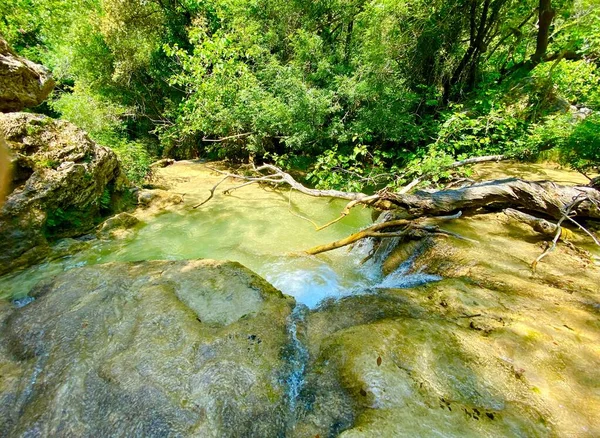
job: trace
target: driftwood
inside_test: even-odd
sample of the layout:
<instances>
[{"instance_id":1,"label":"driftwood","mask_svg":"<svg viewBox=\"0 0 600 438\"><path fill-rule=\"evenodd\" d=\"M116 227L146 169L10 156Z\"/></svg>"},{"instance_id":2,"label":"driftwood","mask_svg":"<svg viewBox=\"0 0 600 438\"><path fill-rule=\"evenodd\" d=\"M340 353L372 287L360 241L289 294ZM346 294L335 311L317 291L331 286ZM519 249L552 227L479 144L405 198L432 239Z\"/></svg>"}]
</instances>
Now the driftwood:
<instances>
[{"instance_id":1,"label":"driftwood","mask_svg":"<svg viewBox=\"0 0 600 438\"><path fill-rule=\"evenodd\" d=\"M585 198L572 212L577 216L595 219L600 219L600 192L590 187L580 187L564 186L549 182L532 182L511 178L507 179L482 182L468 187L452 190L443 190L432 192L417 192L413 194L400 195L392 192L385 192L380 194L380 199L390 201L392 209L401 209L406 211L409 216L415 217L446 214L458 210L472 210L484 207L494 208L499 210L509 208L519 208L529 211L538 212L559 220L568 206L577 198L584 196Z\"/></svg>"},{"instance_id":2,"label":"driftwood","mask_svg":"<svg viewBox=\"0 0 600 438\"><path fill-rule=\"evenodd\" d=\"M333 190L319 190L306 187L297 181L289 174L268 163L252 169L252 176L239 175L212 169L224 176L210 191L210 196L196 208L208 202L214 195L216 188L229 178L243 180L242 184L226 190L226 194L250 184L263 183L279 186L286 185L291 189L310 196L343 199L349 201L339 217L320 227L316 226L317 231L330 226L349 214L352 208L358 205L366 205L383 211L392 210L401 218L375 225L336 242L309 249L307 254L317 254L346 246L368 237L379 239L405 237L411 232L435 234L462 238L461 236L441 229L435 225L425 225L421 222L425 219L449 220L455 217L450 214L482 210L504 211L509 215L530 225L536 230L549 237L554 236L552 245L532 265L533 270L542 258L555 247L563 232L562 224L566 221L572 223L586 233L600 246L600 241L574 218L600 219L600 192L592 187L559 185L552 182L533 182L512 178L477 183L466 187L434 191L418 191L406 194L407 188L395 192L385 189L371 195L362 193ZM454 163L452 167L486 161L497 161L505 157L499 156L474 158ZM558 221L554 223L527 213L535 213ZM415 181L408 186L415 186Z\"/></svg>"},{"instance_id":3,"label":"driftwood","mask_svg":"<svg viewBox=\"0 0 600 438\"><path fill-rule=\"evenodd\" d=\"M504 214L520 222L527 224L537 232L545 236L553 239L555 235L558 228L558 225L548 221L522 212L511 208L504 210Z\"/></svg>"},{"instance_id":4,"label":"driftwood","mask_svg":"<svg viewBox=\"0 0 600 438\"><path fill-rule=\"evenodd\" d=\"M474 243L478 242L460 235L440 228L436 225L429 225L422 222L433 220L437 222L457 219L463 214L459 212L456 215L430 218L422 218L418 220L411 220L403 219L386 221L369 227L338 241L323 245L317 246L304 252L310 255L314 255L340 248L353 244L365 238L376 238L380 239L389 238L407 238L414 237L417 232L419 238L423 238L423 233L436 235L449 236Z\"/></svg>"},{"instance_id":5,"label":"driftwood","mask_svg":"<svg viewBox=\"0 0 600 438\"><path fill-rule=\"evenodd\" d=\"M295 180L291 175L272 165L266 164L254 169L255 176L246 176L215 170L225 176L211 191L211 199L215 189L229 177L246 181L242 185L228 189L227 193L249 184L260 183L268 183L278 185L286 184L292 189L310 196L336 198L350 201L342 213L342 217L348 214L352 207L363 204L382 210L403 210L407 217L437 216L450 214L457 211L473 210L484 207L502 210L508 208L519 208L549 216L557 220L561 218L566 208L577 198L585 197L572 213L578 216L600 220L600 191L590 187L579 186L575 187L558 185L552 182L533 182L512 178L482 182L464 188L433 191L418 191L412 194L395 193L385 189L373 195L356 192L347 192L335 190L320 190L308 188ZM268 171L268 176L260 173L264 171ZM336 222L339 218L329 224Z\"/></svg>"}]
</instances>

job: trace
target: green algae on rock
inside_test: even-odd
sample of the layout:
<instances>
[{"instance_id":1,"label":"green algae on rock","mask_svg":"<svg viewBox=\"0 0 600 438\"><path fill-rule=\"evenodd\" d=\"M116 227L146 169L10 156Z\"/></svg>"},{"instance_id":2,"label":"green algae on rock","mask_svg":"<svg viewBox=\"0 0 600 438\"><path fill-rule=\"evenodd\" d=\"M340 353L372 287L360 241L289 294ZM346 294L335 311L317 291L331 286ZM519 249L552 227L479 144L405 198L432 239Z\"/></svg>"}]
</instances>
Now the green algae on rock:
<instances>
[{"instance_id":1,"label":"green algae on rock","mask_svg":"<svg viewBox=\"0 0 600 438\"><path fill-rule=\"evenodd\" d=\"M37 261L49 254L48 238L74 237L92 230L103 209L107 209L113 194L124 188L125 182L115 153L92 142L85 133L68 122L51 119L45 116L26 113L0 114L0 132L4 137L15 160L12 187L5 203L0 211L0 274Z\"/></svg>"},{"instance_id":2,"label":"green algae on rock","mask_svg":"<svg viewBox=\"0 0 600 438\"><path fill-rule=\"evenodd\" d=\"M72 270L33 290L36 300L27 306L7 313L0 338L2 402L0 409L0 435L85 436L278 436L285 432L286 420L284 375L287 367L281 353L288 341L286 322L295 303L238 263L203 261L117 263Z\"/></svg>"}]
</instances>

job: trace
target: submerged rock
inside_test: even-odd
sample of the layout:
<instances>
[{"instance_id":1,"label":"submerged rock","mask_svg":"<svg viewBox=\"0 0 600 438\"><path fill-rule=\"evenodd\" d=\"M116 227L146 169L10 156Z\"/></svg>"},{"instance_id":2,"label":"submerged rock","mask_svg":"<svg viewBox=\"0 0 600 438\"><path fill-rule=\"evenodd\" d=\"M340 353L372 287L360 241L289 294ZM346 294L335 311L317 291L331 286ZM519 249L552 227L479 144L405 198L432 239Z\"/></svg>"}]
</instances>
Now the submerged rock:
<instances>
[{"instance_id":1,"label":"submerged rock","mask_svg":"<svg viewBox=\"0 0 600 438\"><path fill-rule=\"evenodd\" d=\"M181 204L183 201L183 196L179 194L169 192L162 189L154 189L150 190L143 190L138 192L137 199L138 205L146 208L151 207L157 210L163 209L169 206Z\"/></svg>"},{"instance_id":2,"label":"submerged rock","mask_svg":"<svg viewBox=\"0 0 600 438\"><path fill-rule=\"evenodd\" d=\"M237 263L205 261L165 262L161 261L102 265L70 271L34 290L35 301L21 309L11 310L0 308L0 318L4 320L0 336L0 436L201 436L205 437L250 436L281 436L285 431L286 421L284 372L286 365L281 353L288 342L286 323L295 302Z\"/></svg>"},{"instance_id":3,"label":"submerged rock","mask_svg":"<svg viewBox=\"0 0 600 438\"><path fill-rule=\"evenodd\" d=\"M113 194L122 188L124 181L116 155L110 150L93 143L85 133L68 122L28 113L0 114L0 135L4 135L13 158L13 178L8 197L0 212L0 274L7 272L17 266L29 264L38 260L48 253L47 238L70 237L84 234L94 227L103 210L109 210Z\"/></svg>"},{"instance_id":4,"label":"submerged rock","mask_svg":"<svg viewBox=\"0 0 600 438\"><path fill-rule=\"evenodd\" d=\"M55 84L51 77L49 72L42 66L32 62L15 54L6 41L0 35L0 112L20 111L25 108L38 105L43 102L52 90Z\"/></svg>"}]
</instances>

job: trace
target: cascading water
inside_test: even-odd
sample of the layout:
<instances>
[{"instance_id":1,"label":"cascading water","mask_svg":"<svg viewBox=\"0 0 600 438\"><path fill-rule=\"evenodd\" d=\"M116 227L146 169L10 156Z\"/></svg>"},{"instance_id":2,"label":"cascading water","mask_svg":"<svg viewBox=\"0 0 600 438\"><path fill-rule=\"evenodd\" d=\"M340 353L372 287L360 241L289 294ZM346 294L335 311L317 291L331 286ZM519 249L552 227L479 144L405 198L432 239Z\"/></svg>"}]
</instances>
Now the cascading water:
<instances>
[{"instance_id":1,"label":"cascading water","mask_svg":"<svg viewBox=\"0 0 600 438\"><path fill-rule=\"evenodd\" d=\"M292 425L295 420L297 405L304 382L304 377L309 358L309 351L300 339L301 335L299 332L305 322L305 316L308 311L307 307L303 305L297 305L294 309L289 319L288 330L290 342L290 346L287 358L290 367L288 375L285 380L287 391L288 404L292 420Z\"/></svg>"},{"instance_id":2,"label":"cascading water","mask_svg":"<svg viewBox=\"0 0 600 438\"><path fill-rule=\"evenodd\" d=\"M567 297L554 283L556 277L542 274L539 279L552 279L552 287L515 272L523 266L522 259L503 255L498 266L487 266L499 247L511 252L512 245L527 251L522 235L507 237L504 223L467 222L460 227L476 226L477 232L490 237L466 262L480 265L474 280L490 274L489 286L456 278L434 289L435 300L428 293L405 293L395 290L441 279L414 269L415 255L386 277L381 270L397 242L393 238L376 245L369 238L354 246L311 257L297 252L345 237L372 222L368 210L354 209L350 216L317 234L311 224L289 213L290 203L302 215L323 224L337 216L345 203L296 196L293 204L286 195L249 186L231 196L214 200L198 211L188 207L206 198L206 193L190 195L198 181L191 179L189 185L176 191L186 194L187 207L150 218L126 238L112 241L94 241L88 249L63 259L33 267L0 279L0 296L14 298L17 306L28 305L27 291L37 282L65 270L98 263L141 260L210 258L236 260L261 275L285 293L294 296L298 304L289 317L284 345L278 344L277 368L269 366L278 380L277 391L267 393L268 404L279 407L277 423L282 436L332 436L348 429L351 436L546 436L550 435L597 436L593 401L598 362L589 340L599 336L593 325L599 308L592 274L573 284L585 286ZM31 379L23 385L26 398L37 379L44 377L42 360L31 364ZM584 278L584 271L575 270L574 258L568 265ZM271 396L286 394L273 405ZM214 179L203 187L205 192L215 184ZM248 422L268 421L253 416ZM549 424L559 424L556 434ZM364 294L355 298L335 299ZM318 351L315 358L309 352Z\"/></svg>"},{"instance_id":3,"label":"cascading water","mask_svg":"<svg viewBox=\"0 0 600 438\"><path fill-rule=\"evenodd\" d=\"M382 266L384 262L401 240L391 239L377 244L371 239L365 239L348 250L341 250L345 256L341 259L347 264L347 271L356 273L351 282L333 270L329 264L319 258L313 257L304 257L291 260L281 259L265 267L264 276L274 285L283 291L295 297L298 303L290 316L288 323L289 346L286 352L286 360L289 364L288 373L285 378L289 416L288 429L294 429L304 408L301 396L310 360L309 352L303 341L306 324L306 315L326 298L338 298L350 295L373 293L380 289L391 289L406 288L441 280L441 277L420 272L411 272L415 260L422 251L423 246L419 247L409 259L403 263L393 272L386 276L382 275Z\"/></svg>"}]
</instances>

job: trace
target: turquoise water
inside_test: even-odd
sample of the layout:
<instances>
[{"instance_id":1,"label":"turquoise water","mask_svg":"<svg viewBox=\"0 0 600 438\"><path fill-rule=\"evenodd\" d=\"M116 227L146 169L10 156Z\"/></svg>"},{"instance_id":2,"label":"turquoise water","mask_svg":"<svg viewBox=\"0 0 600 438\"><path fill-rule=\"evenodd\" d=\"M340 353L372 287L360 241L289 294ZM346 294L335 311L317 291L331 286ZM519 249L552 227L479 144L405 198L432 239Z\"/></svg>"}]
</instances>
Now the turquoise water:
<instances>
[{"instance_id":1,"label":"turquoise water","mask_svg":"<svg viewBox=\"0 0 600 438\"><path fill-rule=\"evenodd\" d=\"M342 296L367 287L378 280L378 271L360 264L365 254L358 251L350 252L345 248L314 257L298 254L303 250L345 237L371 223L371 210L356 207L347 218L318 233L308 218L319 224L323 224L338 216L346 202L309 197L294 193L290 199L289 192L280 192L251 186L235 192L233 196L218 196L200 209L191 208L204 193L186 197L185 205L150 218L122 239L93 241L89 248L71 256L39 265L0 279L0 296L21 298L39 281L69 269L101 263L125 261L198 259L205 258L237 261L258 273L284 292L293 296L302 304L313 307L324 298Z\"/></svg>"}]
</instances>

